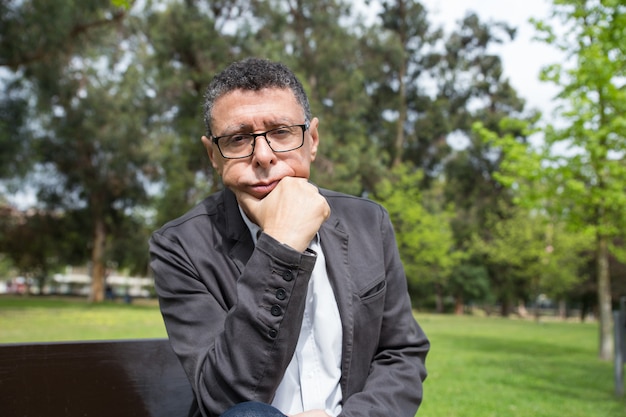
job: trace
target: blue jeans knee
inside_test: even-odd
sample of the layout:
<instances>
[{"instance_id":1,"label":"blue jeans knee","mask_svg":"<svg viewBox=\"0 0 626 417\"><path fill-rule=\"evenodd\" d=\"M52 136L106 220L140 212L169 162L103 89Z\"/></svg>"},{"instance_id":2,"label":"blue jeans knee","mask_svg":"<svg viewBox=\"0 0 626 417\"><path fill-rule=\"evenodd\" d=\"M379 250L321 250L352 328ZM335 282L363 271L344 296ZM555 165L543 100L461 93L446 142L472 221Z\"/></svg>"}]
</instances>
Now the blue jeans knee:
<instances>
[{"instance_id":1,"label":"blue jeans knee","mask_svg":"<svg viewBox=\"0 0 626 417\"><path fill-rule=\"evenodd\" d=\"M222 414L220 417L286 417L285 415L273 406L263 403L255 401L250 401L246 402L240 403L232 407Z\"/></svg>"}]
</instances>

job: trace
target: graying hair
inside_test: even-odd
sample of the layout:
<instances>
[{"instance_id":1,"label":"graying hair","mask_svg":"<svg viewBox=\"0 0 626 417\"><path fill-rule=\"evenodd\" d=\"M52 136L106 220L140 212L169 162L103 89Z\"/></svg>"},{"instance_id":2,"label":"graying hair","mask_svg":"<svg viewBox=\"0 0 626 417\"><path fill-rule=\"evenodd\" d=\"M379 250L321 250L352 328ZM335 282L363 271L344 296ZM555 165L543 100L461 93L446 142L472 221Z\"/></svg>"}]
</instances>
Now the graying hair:
<instances>
[{"instance_id":1,"label":"graying hair","mask_svg":"<svg viewBox=\"0 0 626 417\"><path fill-rule=\"evenodd\" d=\"M212 120L212 111L216 100L226 94L236 90L258 91L267 88L290 89L303 110L306 120L311 120L311 112L308 98L301 83L293 72L282 63L274 62L265 59L253 58L248 58L231 64L215 76L208 86L204 98L204 118L207 138L212 136L211 124Z\"/></svg>"}]
</instances>

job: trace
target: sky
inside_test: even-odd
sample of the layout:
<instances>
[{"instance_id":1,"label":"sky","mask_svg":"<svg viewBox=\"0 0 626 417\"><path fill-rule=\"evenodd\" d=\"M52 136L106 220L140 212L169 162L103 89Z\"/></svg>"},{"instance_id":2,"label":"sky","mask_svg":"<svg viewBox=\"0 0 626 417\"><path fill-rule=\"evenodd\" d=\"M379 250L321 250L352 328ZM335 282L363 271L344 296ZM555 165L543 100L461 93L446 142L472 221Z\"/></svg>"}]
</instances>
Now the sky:
<instances>
[{"instance_id":1,"label":"sky","mask_svg":"<svg viewBox=\"0 0 626 417\"><path fill-rule=\"evenodd\" d=\"M532 39L536 31L528 21L532 17L542 20L548 19L550 15L550 0L420 0L429 12L430 21L443 26L448 33L456 24L470 10L476 13L482 22L495 21L503 21L518 29L515 41L508 42L501 46L494 47L493 52L498 54L502 58L505 75L522 98L526 99L528 108L539 108L543 113L547 117L553 109L552 99L556 94L556 88L549 83L539 81L539 73L541 68L549 64L557 63L562 57L554 48Z\"/></svg>"}]
</instances>

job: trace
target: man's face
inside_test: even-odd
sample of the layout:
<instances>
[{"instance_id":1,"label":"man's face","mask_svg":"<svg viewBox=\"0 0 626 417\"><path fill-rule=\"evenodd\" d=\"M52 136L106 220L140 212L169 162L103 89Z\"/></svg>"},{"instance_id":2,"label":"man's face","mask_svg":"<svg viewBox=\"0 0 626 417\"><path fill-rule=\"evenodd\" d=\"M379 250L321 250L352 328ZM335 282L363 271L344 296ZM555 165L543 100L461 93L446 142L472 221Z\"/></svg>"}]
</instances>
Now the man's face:
<instances>
[{"instance_id":1,"label":"man's face","mask_svg":"<svg viewBox=\"0 0 626 417\"><path fill-rule=\"evenodd\" d=\"M264 137L257 137L253 155L240 159L225 159L210 138L202 138L213 166L222 178L224 184L237 195L245 193L259 199L263 198L273 190L281 179L287 176L309 178L311 162L315 160L318 144L318 119L314 118L310 123L310 127L304 134L304 143L302 147L292 151L274 154ZM264 89L259 91L236 90L221 97L214 104L212 115L212 131L215 136L220 136L238 133L257 133L280 127L305 123L304 112L290 89Z\"/></svg>"}]
</instances>

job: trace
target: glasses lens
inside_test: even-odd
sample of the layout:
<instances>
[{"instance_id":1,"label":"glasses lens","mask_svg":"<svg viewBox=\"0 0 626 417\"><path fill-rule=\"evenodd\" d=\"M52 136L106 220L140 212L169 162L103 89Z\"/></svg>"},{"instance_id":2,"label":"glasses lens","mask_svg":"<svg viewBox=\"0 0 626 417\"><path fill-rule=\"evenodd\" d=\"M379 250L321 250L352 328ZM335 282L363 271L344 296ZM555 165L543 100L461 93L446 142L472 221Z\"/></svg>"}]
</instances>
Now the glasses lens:
<instances>
[{"instance_id":1,"label":"glasses lens","mask_svg":"<svg viewBox=\"0 0 626 417\"><path fill-rule=\"evenodd\" d=\"M304 129L299 125L292 126L288 126L275 129L268 131L265 136L269 140L270 146L275 152L284 152L296 149L302 146L304 137Z\"/></svg>"},{"instance_id":2,"label":"glasses lens","mask_svg":"<svg viewBox=\"0 0 626 417\"><path fill-rule=\"evenodd\" d=\"M238 158L250 155L253 151L253 146L254 136L247 134L239 134L235 135L227 136L219 138L218 145L223 155L228 158Z\"/></svg>"}]
</instances>

